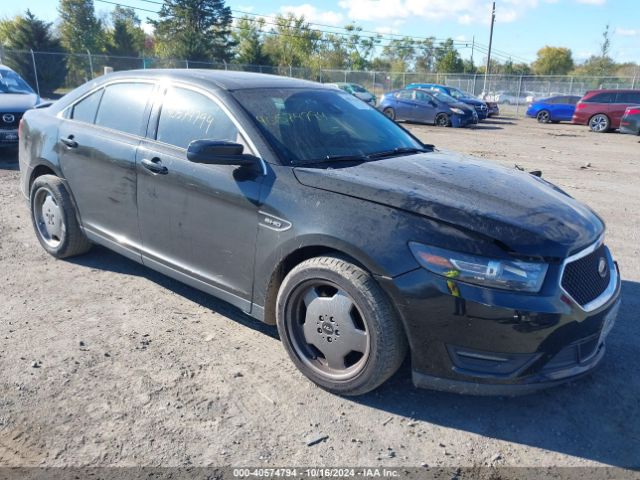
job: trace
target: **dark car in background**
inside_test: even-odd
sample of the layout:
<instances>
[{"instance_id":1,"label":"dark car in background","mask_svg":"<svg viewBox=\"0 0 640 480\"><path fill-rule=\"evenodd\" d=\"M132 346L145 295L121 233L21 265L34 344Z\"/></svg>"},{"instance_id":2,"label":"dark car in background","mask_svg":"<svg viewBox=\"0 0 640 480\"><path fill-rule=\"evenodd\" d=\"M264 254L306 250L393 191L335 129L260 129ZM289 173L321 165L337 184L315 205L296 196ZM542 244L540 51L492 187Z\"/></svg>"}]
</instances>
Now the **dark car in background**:
<instances>
[{"instance_id":1,"label":"dark car in background","mask_svg":"<svg viewBox=\"0 0 640 480\"><path fill-rule=\"evenodd\" d=\"M40 103L40 98L24 80L14 71L8 67L0 64L0 148L5 147L9 148L18 146L18 130L20 121L25 111L35 107Z\"/></svg>"},{"instance_id":2,"label":"dark car in background","mask_svg":"<svg viewBox=\"0 0 640 480\"><path fill-rule=\"evenodd\" d=\"M530 104L526 112L527 117L536 118L539 123L553 123L572 120L576 105L581 98L580 96L568 95L561 95L537 100Z\"/></svg>"},{"instance_id":3,"label":"dark car in background","mask_svg":"<svg viewBox=\"0 0 640 480\"><path fill-rule=\"evenodd\" d=\"M415 385L468 393L523 393L577 378L596 368L604 356L606 338L616 317L620 287L618 268L604 242L605 224L592 210L541 178L525 172L439 150L423 143L372 107L337 89L298 79L236 71L150 69L105 75L69 93L49 108L29 111L23 116L19 155L21 190L28 200L34 232L44 250L58 259L81 255L96 243L219 298L269 324L277 324L279 336L293 363L312 381L330 391L345 395L363 394L379 386L398 369L409 350ZM249 348L237 355L253 355Z\"/></svg>"},{"instance_id":4,"label":"dark car in background","mask_svg":"<svg viewBox=\"0 0 640 480\"><path fill-rule=\"evenodd\" d=\"M488 110L487 111L487 118L495 117L500 115L500 110L499 105L497 102L489 101L485 101Z\"/></svg>"},{"instance_id":5,"label":"dark car in background","mask_svg":"<svg viewBox=\"0 0 640 480\"><path fill-rule=\"evenodd\" d=\"M381 100L378 108L387 116L393 120L426 123L444 127L450 126L455 127L463 127L478 123L478 118L476 112L472 107L438 91L417 89L404 89L386 93Z\"/></svg>"},{"instance_id":6,"label":"dark car in background","mask_svg":"<svg viewBox=\"0 0 640 480\"><path fill-rule=\"evenodd\" d=\"M331 83L342 90L347 92L367 103L373 106L377 105L376 104L376 97L364 87L358 84L353 83L341 82Z\"/></svg>"},{"instance_id":7,"label":"dark car in background","mask_svg":"<svg viewBox=\"0 0 640 480\"><path fill-rule=\"evenodd\" d=\"M623 116L620 123L620 132L623 133L636 135L640 135L640 104L631 107L627 107Z\"/></svg>"},{"instance_id":8,"label":"dark car in background","mask_svg":"<svg viewBox=\"0 0 640 480\"><path fill-rule=\"evenodd\" d=\"M596 90L587 92L577 104L572 120L573 124L588 125L593 132L602 133L619 128L622 117L625 112L627 107L640 104L640 90L634 89L606 90Z\"/></svg>"},{"instance_id":9,"label":"dark car in background","mask_svg":"<svg viewBox=\"0 0 640 480\"><path fill-rule=\"evenodd\" d=\"M412 83L404 87L408 89L414 89L416 88L426 90L434 90L445 94L457 100L457 101L468 105L475 109L479 120L483 120L487 118L489 114L487 104L483 101L476 98L471 94L454 87L439 84L419 83Z\"/></svg>"}]
</instances>

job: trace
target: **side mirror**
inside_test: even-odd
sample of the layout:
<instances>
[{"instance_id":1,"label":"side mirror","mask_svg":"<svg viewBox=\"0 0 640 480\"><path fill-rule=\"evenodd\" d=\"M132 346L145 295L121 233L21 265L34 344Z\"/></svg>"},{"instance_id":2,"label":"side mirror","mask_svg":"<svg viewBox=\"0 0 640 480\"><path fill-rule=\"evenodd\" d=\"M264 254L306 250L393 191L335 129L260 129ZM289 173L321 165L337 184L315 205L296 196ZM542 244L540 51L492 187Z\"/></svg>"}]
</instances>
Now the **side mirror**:
<instances>
[{"instance_id":1,"label":"side mirror","mask_svg":"<svg viewBox=\"0 0 640 480\"><path fill-rule=\"evenodd\" d=\"M225 141L203 140L194 140L189 145L187 149L187 158L194 163L228 165L252 165L257 163L257 157L243 153L244 146L237 143Z\"/></svg>"},{"instance_id":2,"label":"side mirror","mask_svg":"<svg viewBox=\"0 0 640 480\"><path fill-rule=\"evenodd\" d=\"M43 101L35 106L34 108L37 109L41 109L50 107L53 103L52 101Z\"/></svg>"}]
</instances>

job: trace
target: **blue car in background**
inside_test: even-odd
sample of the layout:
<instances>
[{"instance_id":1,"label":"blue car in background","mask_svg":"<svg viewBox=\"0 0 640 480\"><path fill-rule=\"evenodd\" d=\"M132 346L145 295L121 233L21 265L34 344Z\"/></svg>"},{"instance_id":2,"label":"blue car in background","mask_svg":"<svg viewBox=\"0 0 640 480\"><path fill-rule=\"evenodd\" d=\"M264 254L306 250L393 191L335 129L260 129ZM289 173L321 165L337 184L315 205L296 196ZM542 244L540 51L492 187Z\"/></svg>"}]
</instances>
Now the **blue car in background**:
<instances>
[{"instance_id":1,"label":"blue car in background","mask_svg":"<svg viewBox=\"0 0 640 480\"><path fill-rule=\"evenodd\" d=\"M387 117L397 121L401 120L426 123L444 127L450 126L455 127L462 127L473 124L478 123L478 116L472 107L438 91L417 89L405 89L386 93L381 100L379 108Z\"/></svg>"},{"instance_id":2,"label":"blue car in background","mask_svg":"<svg viewBox=\"0 0 640 480\"><path fill-rule=\"evenodd\" d=\"M480 121L488 118L489 112L486 102L483 101L476 98L471 94L454 87L437 84L421 83L411 83L404 88L409 89L413 89L417 88L427 90L433 90L441 92L461 102L471 106L474 108Z\"/></svg>"},{"instance_id":3,"label":"blue car in background","mask_svg":"<svg viewBox=\"0 0 640 480\"><path fill-rule=\"evenodd\" d=\"M537 119L541 123L554 123L562 121L571 121L577 104L581 97L572 95L565 95L561 96L555 96L537 100L530 104L526 112L527 116Z\"/></svg>"}]
</instances>

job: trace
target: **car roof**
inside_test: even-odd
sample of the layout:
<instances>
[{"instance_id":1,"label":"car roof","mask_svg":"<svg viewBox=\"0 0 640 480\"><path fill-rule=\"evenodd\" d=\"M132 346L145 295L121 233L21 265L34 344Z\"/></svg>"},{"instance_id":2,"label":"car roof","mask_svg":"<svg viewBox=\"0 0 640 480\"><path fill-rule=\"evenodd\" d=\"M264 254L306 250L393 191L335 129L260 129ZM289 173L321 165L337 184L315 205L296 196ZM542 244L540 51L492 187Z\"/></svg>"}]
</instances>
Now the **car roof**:
<instances>
[{"instance_id":1,"label":"car roof","mask_svg":"<svg viewBox=\"0 0 640 480\"><path fill-rule=\"evenodd\" d=\"M104 76L105 79L130 78L169 78L177 80L191 81L202 84L206 84L222 90L236 90L258 88L331 88L319 83L310 81L276 75L250 72L201 69L147 69L143 70L132 70L112 73Z\"/></svg>"},{"instance_id":2,"label":"car roof","mask_svg":"<svg viewBox=\"0 0 640 480\"><path fill-rule=\"evenodd\" d=\"M596 90L591 90L586 92L585 95L599 93L608 93L629 92L640 92L640 89L594 89Z\"/></svg>"}]
</instances>

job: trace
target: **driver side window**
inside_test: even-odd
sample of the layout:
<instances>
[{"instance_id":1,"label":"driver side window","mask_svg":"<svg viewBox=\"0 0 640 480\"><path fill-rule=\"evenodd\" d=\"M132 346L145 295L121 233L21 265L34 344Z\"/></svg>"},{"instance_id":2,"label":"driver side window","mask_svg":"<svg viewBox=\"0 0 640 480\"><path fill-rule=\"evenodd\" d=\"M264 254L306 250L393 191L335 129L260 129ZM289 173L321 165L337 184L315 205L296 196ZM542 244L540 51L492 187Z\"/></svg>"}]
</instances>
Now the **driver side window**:
<instances>
[{"instance_id":1,"label":"driver side window","mask_svg":"<svg viewBox=\"0 0 640 480\"><path fill-rule=\"evenodd\" d=\"M170 87L166 92L159 117L156 140L168 144L186 149L192 141L204 139L228 141L244 144L247 154L247 146L238 129L226 112L215 102L206 96L186 88Z\"/></svg>"}]
</instances>

